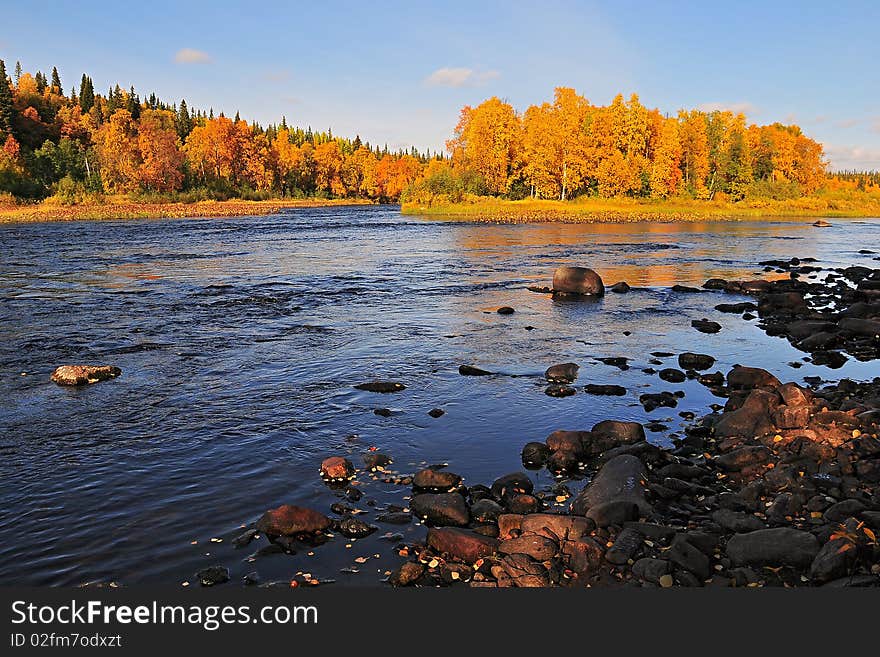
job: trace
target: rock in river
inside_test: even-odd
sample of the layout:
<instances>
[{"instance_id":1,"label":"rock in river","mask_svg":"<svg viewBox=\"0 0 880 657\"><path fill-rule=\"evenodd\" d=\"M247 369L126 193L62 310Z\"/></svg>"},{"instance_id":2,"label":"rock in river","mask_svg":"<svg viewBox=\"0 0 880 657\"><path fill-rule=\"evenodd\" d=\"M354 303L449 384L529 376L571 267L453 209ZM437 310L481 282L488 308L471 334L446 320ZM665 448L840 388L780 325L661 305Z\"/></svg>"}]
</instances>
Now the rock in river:
<instances>
[{"instance_id":1,"label":"rock in river","mask_svg":"<svg viewBox=\"0 0 880 657\"><path fill-rule=\"evenodd\" d=\"M397 392L405 389L407 387L403 384L398 382L382 381L373 381L360 384L353 386L357 389L370 392L381 393L388 393Z\"/></svg>"},{"instance_id":2,"label":"rock in river","mask_svg":"<svg viewBox=\"0 0 880 657\"><path fill-rule=\"evenodd\" d=\"M691 369L701 371L711 368L715 362L715 358L709 355L688 352L678 355L678 363L681 368L687 370Z\"/></svg>"},{"instance_id":3,"label":"rock in river","mask_svg":"<svg viewBox=\"0 0 880 657\"><path fill-rule=\"evenodd\" d=\"M57 384L62 385L76 386L90 384L115 378L121 375L121 369L114 366L105 365L99 366L77 365L65 365L57 368L51 375L51 380Z\"/></svg>"},{"instance_id":4,"label":"rock in river","mask_svg":"<svg viewBox=\"0 0 880 657\"><path fill-rule=\"evenodd\" d=\"M589 268L564 266L556 269L553 279L552 288L555 293L586 296L604 296L605 289L602 279L596 272Z\"/></svg>"},{"instance_id":5,"label":"rock in river","mask_svg":"<svg viewBox=\"0 0 880 657\"><path fill-rule=\"evenodd\" d=\"M431 468L427 468L417 472L413 478L413 487L420 491L440 493L438 492L448 492L457 486L462 480L461 476L452 472L446 470Z\"/></svg>"},{"instance_id":6,"label":"rock in river","mask_svg":"<svg viewBox=\"0 0 880 657\"><path fill-rule=\"evenodd\" d=\"M321 462L320 473L323 478L330 481L344 481L355 475L355 469L353 465L348 459L338 456L327 457Z\"/></svg>"},{"instance_id":7,"label":"rock in river","mask_svg":"<svg viewBox=\"0 0 880 657\"><path fill-rule=\"evenodd\" d=\"M331 520L319 512L306 508L293 505L283 505L278 508L266 511L255 524L256 529L269 536L286 536L323 531L330 526Z\"/></svg>"},{"instance_id":8,"label":"rock in river","mask_svg":"<svg viewBox=\"0 0 880 657\"><path fill-rule=\"evenodd\" d=\"M488 371L472 366L468 365L461 365L459 368L460 375L465 376L485 376L493 374Z\"/></svg>"},{"instance_id":9,"label":"rock in river","mask_svg":"<svg viewBox=\"0 0 880 657\"><path fill-rule=\"evenodd\" d=\"M413 512L433 525L440 526L467 526L470 520L470 516L468 508L463 497L457 493L442 493L438 494L427 493L415 495L411 501L411 508Z\"/></svg>"},{"instance_id":10,"label":"rock in river","mask_svg":"<svg viewBox=\"0 0 880 657\"><path fill-rule=\"evenodd\" d=\"M701 332L710 334L717 333L721 330L722 326L718 323L704 318L700 320L692 320L691 325L692 327Z\"/></svg>"},{"instance_id":11,"label":"rock in river","mask_svg":"<svg viewBox=\"0 0 880 657\"><path fill-rule=\"evenodd\" d=\"M565 363L553 365L545 371L545 376L547 380L553 383L571 383L576 380L578 376L579 366L574 363Z\"/></svg>"},{"instance_id":12,"label":"rock in river","mask_svg":"<svg viewBox=\"0 0 880 657\"><path fill-rule=\"evenodd\" d=\"M644 464L635 456L624 454L610 459L600 470L593 481L577 496L571 506L572 514L584 515L595 520L594 516L605 504L625 502L635 505L644 516L650 514L652 509L645 496L646 486L646 474Z\"/></svg>"}]
</instances>

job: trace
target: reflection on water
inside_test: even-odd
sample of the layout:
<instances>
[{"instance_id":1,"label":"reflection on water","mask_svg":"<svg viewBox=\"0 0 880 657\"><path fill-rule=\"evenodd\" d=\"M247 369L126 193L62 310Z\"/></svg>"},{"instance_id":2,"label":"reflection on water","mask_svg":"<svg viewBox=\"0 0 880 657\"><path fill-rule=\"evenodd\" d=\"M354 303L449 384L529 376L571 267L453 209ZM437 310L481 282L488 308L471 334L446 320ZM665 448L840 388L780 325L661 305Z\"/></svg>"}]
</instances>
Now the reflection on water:
<instances>
[{"instance_id":1,"label":"reflection on water","mask_svg":"<svg viewBox=\"0 0 880 657\"><path fill-rule=\"evenodd\" d=\"M265 579L289 577L302 568L353 585L378 581L338 571L356 556L337 540L319 548L314 557L283 555L251 562L227 540L267 507L293 501L326 511L336 497L315 475L322 456L347 453L355 463L372 446L394 455L397 469L410 472L423 462L446 462L473 484L519 468L519 448L560 428L587 428L602 418L659 419L670 428L650 436L664 444L680 429L679 410L703 410L713 399L701 385L669 385L645 373L651 351L700 351L714 355L722 372L736 362L763 365L787 381L815 374L830 378L875 376L871 364L851 362L840 370L787 364L804 356L782 339L768 337L750 322L712 310L716 303L738 299L721 293L675 294L672 284L699 285L707 279L767 276L756 263L771 258L816 257L824 267L877 263L857 250L880 240L880 221L839 222L819 231L803 220L693 224L597 224L477 225L404 218L392 207L303 209L260 218L37 224L0 226L0 372L6 388L0 410L0 506L0 576L6 583L77 584L91 581L176 582L217 561L239 576L256 568ZM639 289L627 295L610 294L598 303L558 303L525 287L549 284L555 266L584 263L598 270L608 284L623 279ZM549 364L568 361L581 364L579 383L616 383L627 387L628 396L548 398L539 376ZM55 365L75 362L108 362L122 367L122 378L81 389L59 388L47 380ZM636 398L643 392L681 388L686 394L678 408L645 413ZM353 390L352 385L376 377L400 380L408 389L392 396ZM389 544L376 537L361 542L380 571L397 563ZM364 478L368 500L400 502L402 493ZM690 328L690 321L704 316L724 325L719 335L703 335ZM461 378L456 370L462 362L481 366L506 376ZM611 355L634 359L624 372L596 360ZM384 527L416 538L423 527ZM515 307L515 314L501 317L492 311L503 304ZM435 406L447 411L439 420L426 415ZM391 417L376 416L375 408L390 408ZM539 485L548 482L547 473L535 473Z\"/></svg>"}]
</instances>

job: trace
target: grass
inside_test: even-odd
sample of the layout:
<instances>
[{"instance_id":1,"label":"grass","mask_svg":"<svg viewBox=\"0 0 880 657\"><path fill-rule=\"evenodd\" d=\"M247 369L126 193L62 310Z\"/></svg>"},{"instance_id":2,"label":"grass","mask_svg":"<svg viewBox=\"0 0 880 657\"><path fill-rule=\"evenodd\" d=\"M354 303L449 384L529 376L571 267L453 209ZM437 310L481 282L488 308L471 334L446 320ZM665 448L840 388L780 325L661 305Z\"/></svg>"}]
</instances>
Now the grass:
<instances>
[{"instance_id":1,"label":"grass","mask_svg":"<svg viewBox=\"0 0 880 657\"><path fill-rule=\"evenodd\" d=\"M125 197L108 197L102 202L90 204L62 205L45 202L33 204L12 204L0 205L0 224L9 223L59 221L134 219L159 218L199 218L268 215L286 208L303 208L361 204L368 204L368 201L346 199L342 200L308 199L286 199L263 201L255 201L235 199L223 201L200 201L191 203L171 202L144 203L131 201Z\"/></svg>"},{"instance_id":2,"label":"grass","mask_svg":"<svg viewBox=\"0 0 880 657\"><path fill-rule=\"evenodd\" d=\"M769 216L788 217L880 217L880 196L866 196L862 198L807 197L790 200L769 200L733 202L723 201L702 201L686 199L650 199L582 197L571 201L545 200L509 200L490 197L475 197L463 203L437 203L429 205L406 203L402 207L403 214L440 217L497 223L559 222L584 223L600 222L621 223L649 221L660 222L692 222L712 220L740 220L757 219Z\"/></svg>"}]
</instances>

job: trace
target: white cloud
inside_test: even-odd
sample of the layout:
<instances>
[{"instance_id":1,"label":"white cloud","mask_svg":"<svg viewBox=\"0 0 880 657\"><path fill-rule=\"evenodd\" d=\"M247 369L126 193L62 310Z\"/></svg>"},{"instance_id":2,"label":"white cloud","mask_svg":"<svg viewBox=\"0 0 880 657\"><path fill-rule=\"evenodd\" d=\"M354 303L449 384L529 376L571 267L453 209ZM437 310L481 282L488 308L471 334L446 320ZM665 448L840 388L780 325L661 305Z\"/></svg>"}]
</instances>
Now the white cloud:
<instances>
[{"instance_id":1,"label":"white cloud","mask_svg":"<svg viewBox=\"0 0 880 657\"><path fill-rule=\"evenodd\" d=\"M831 163L831 170L847 169L864 170L880 170L880 149L876 148L868 148L860 146L854 146L827 144L825 146L825 153Z\"/></svg>"},{"instance_id":2,"label":"white cloud","mask_svg":"<svg viewBox=\"0 0 880 657\"><path fill-rule=\"evenodd\" d=\"M723 111L729 111L735 114L759 114L758 108L750 102L736 102L732 103L710 102L697 105L697 109L704 112Z\"/></svg>"},{"instance_id":3,"label":"white cloud","mask_svg":"<svg viewBox=\"0 0 880 657\"><path fill-rule=\"evenodd\" d=\"M468 68L464 68L444 67L436 70L425 79L425 83L429 86L437 86L452 87L456 88L470 86L479 86L501 76L497 70L478 71Z\"/></svg>"},{"instance_id":4,"label":"white cloud","mask_svg":"<svg viewBox=\"0 0 880 657\"><path fill-rule=\"evenodd\" d=\"M208 63L211 62L211 57L206 53L202 51L190 48L183 48L176 53L174 58L177 63L194 64Z\"/></svg>"}]
</instances>

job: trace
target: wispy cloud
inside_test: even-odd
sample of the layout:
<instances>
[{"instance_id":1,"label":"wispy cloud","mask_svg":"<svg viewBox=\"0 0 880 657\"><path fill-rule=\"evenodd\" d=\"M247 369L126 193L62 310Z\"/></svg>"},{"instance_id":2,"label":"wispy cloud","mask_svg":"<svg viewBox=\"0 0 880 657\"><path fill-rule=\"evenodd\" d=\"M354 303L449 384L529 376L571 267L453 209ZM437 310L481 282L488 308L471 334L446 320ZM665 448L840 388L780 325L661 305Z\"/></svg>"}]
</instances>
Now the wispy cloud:
<instances>
[{"instance_id":1,"label":"wispy cloud","mask_svg":"<svg viewBox=\"0 0 880 657\"><path fill-rule=\"evenodd\" d=\"M702 103L696 107L703 112L722 111L729 111L735 114L751 114L749 115L759 114L758 108L753 104L746 101L727 103L717 102L712 102Z\"/></svg>"},{"instance_id":2,"label":"wispy cloud","mask_svg":"<svg viewBox=\"0 0 880 657\"><path fill-rule=\"evenodd\" d=\"M425 79L425 83L429 86L440 86L457 88L471 86L479 86L500 77L500 73L495 70L477 71L470 68L463 68L445 67L436 70Z\"/></svg>"},{"instance_id":3,"label":"wispy cloud","mask_svg":"<svg viewBox=\"0 0 880 657\"><path fill-rule=\"evenodd\" d=\"M826 156L831 160L831 169L880 169L880 149L836 144L825 144L825 150Z\"/></svg>"},{"instance_id":4,"label":"wispy cloud","mask_svg":"<svg viewBox=\"0 0 880 657\"><path fill-rule=\"evenodd\" d=\"M198 64L209 63L212 61L210 56L206 52L190 48L184 48L176 52L174 59L176 63L193 64Z\"/></svg>"},{"instance_id":5,"label":"wispy cloud","mask_svg":"<svg viewBox=\"0 0 880 657\"><path fill-rule=\"evenodd\" d=\"M836 125L841 128L847 128L845 129L851 128L859 124L861 120L854 118L849 118L847 119L843 119L836 121Z\"/></svg>"}]
</instances>

